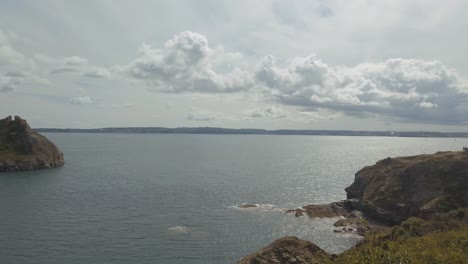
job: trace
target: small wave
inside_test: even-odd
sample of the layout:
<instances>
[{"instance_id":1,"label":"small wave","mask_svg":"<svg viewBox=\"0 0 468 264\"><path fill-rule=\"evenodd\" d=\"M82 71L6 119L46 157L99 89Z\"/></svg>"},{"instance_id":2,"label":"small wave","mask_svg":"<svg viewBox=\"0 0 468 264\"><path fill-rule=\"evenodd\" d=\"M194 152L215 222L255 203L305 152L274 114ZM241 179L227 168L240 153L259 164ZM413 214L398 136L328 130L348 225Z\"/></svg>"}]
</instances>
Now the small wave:
<instances>
[{"instance_id":1,"label":"small wave","mask_svg":"<svg viewBox=\"0 0 468 264\"><path fill-rule=\"evenodd\" d=\"M243 203L239 205L233 205L228 207L228 208L237 210L256 211L267 211L278 212L282 212L287 211L284 209L272 204L255 204Z\"/></svg>"},{"instance_id":2,"label":"small wave","mask_svg":"<svg viewBox=\"0 0 468 264\"><path fill-rule=\"evenodd\" d=\"M169 228L168 227L168 231L174 234L186 234L190 233L190 228L189 228L186 226L174 226Z\"/></svg>"}]
</instances>

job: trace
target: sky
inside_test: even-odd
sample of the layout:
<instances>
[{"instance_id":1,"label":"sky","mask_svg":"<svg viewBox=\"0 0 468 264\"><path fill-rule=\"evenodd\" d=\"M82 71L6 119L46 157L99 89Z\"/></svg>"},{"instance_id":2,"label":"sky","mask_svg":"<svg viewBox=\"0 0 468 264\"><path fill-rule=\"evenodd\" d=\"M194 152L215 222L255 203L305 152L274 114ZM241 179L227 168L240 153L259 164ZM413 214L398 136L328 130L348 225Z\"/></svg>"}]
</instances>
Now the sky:
<instances>
[{"instance_id":1,"label":"sky","mask_svg":"<svg viewBox=\"0 0 468 264\"><path fill-rule=\"evenodd\" d=\"M77 128L91 128L131 126L256 128L275 129L334 129L416 131L468 131L468 20L466 16L468 1L464 0L348 0L229 1L213 0L132 1L116 0L43 0L39 1L0 0L0 116L21 115L34 127Z\"/></svg>"}]
</instances>

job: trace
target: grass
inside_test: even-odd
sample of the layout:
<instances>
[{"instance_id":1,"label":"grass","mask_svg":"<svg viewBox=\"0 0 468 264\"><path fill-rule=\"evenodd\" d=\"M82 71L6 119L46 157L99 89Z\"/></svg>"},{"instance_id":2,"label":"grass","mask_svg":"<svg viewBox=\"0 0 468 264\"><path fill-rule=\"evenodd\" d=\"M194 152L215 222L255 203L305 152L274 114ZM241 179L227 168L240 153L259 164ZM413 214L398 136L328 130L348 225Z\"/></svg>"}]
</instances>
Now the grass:
<instances>
[{"instance_id":1,"label":"grass","mask_svg":"<svg viewBox=\"0 0 468 264\"><path fill-rule=\"evenodd\" d=\"M436 217L432 220L428 221L413 217L408 219L400 225L396 226L385 232L377 233L368 233L363 243L350 250L343 253L332 259L330 263L360 263L376 264L380 263L391 264L434 264L443 263L464 264L468 263L468 209L458 209L447 214Z\"/></svg>"},{"instance_id":2,"label":"grass","mask_svg":"<svg viewBox=\"0 0 468 264\"><path fill-rule=\"evenodd\" d=\"M417 236L404 239L392 240L386 240L376 237L356 248L339 255L333 262L336 263L367 263L371 264L378 263L394 264L401 263L413 264L450 263L468 263L468 225L465 225L460 228L445 232L441 231L432 233L422 236Z\"/></svg>"}]
</instances>

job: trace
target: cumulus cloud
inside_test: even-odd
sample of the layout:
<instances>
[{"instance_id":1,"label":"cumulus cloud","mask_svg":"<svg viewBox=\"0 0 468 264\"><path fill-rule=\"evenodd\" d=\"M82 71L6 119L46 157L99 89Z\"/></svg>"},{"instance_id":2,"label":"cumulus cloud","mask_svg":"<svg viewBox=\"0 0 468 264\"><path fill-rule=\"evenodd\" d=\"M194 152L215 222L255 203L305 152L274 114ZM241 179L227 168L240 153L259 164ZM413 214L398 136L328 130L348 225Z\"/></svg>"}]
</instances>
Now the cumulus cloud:
<instances>
[{"instance_id":1,"label":"cumulus cloud","mask_svg":"<svg viewBox=\"0 0 468 264\"><path fill-rule=\"evenodd\" d=\"M274 56L268 55L255 66L240 63L249 60L240 54L226 52L221 48L211 48L206 37L197 33L187 31L176 35L165 43L162 48L155 48L146 44L141 47L139 57L128 65L115 67L114 70L128 78L144 82L156 91L174 93L200 92L205 93L220 93L244 91L255 92L264 87L269 95L276 103L295 106L302 112L333 112L355 117L382 116L393 118L400 121L441 124L468 124L468 94L466 85L457 72L437 61L396 58L381 62L360 64L353 67L338 66L332 67L314 55L294 58L280 64ZM285 115L273 107L247 110L242 113L248 118L280 118ZM194 114L188 117L193 120L207 120ZM314 118L321 118L321 115L313 114ZM301 114L305 118L309 115Z\"/></svg>"},{"instance_id":2,"label":"cumulus cloud","mask_svg":"<svg viewBox=\"0 0 468 264\"><path fill-rule=\"evenodd\" d=\"M330 66L315 55L294 58L281 62L271 55L256 63L250 63L254 59L235 52L227 52L221 47L211 47L206 37L198 33L187 31L176 35L161 47L154 47L143 43L136 59L125 65L115 66L109 69L93 65L85 58L75 56L56 58L45 55L26 56L17 50L10 35L0 30L0 92L11 92L25 84L51 84L41 73L60 75L60 74L72 74L84 77L109 79L115 74L130 80L145 83L151 90L169 93L223 93L246 92L250 95L267 95L267 99L262 102L265 106L238 112L242 119L266 118L271 119L289 118L318 120L332 116L346 115L356 117L378 116L406 122L461 125L468 124L468 82L459 76L457 72L438 61L394 58L382 62L362 63L355 66ZM225 116L194 109L185 118L192 121L209 122L215 120L226 120ZM90 97L85 92L81 96L72 98L69 103L82 105L93 103ZM320 1L325 16L333 15L333 10L328 13L326 2Z\"/></svg>"},{"instance_id":3,"label":"cumulus cloud","mask_svg":"<svg viewBox=\"0 0 468 264\"><path fill-rule=\"evenodd\" d=\"M79 105L85 105L93 103L92 99L90 97L86 96L81 96L83 97L75 97L70 100L71 105L72 104Z\"/></svg>"},{"instance_id":4,"label":"cumulus cloud","mask_svg":"<svg viewBox=\"0 0 468 264\"><path fill-rule=\"evenodd\" d=\"M341 112L351 116L382 115L398 118L404 121L446 124L453 124L468 123L468 94L463 91L464 87L463 81L454 70L450 69L438 61L429 61L410 59L390 59L384 62L360 64L354 67L330 67L314 55L303 58L295 58L282 67L278 65L274 57L269 55L258 66L256 72L256 80L268 88L275 99L283 104L299 106L305 109L315 110L322 108Z\"/></svg>"},{"instance_id":5,"label":"cumulus cloud","mask_svg":"<svg viewBox=\"0 0 468 264\"><path fill-rule=\"evenodd\" d=\"M128 65L116 67L115 70L130 78L143 81L153 89L158 91L174 93L191 92L212 93L235 92L248 89L253 83L253 79L250 73L237 67L221 69L217 67L221 60L228 64L228 60L236 58L239 54L226 53L221 48L215 49L210 48L206 37L197 33L186 31L174 36L172 39L167 41L162 48L153 48L152 46L145 44L140 48L140 56Z\"/></svg>"}]
</instances>

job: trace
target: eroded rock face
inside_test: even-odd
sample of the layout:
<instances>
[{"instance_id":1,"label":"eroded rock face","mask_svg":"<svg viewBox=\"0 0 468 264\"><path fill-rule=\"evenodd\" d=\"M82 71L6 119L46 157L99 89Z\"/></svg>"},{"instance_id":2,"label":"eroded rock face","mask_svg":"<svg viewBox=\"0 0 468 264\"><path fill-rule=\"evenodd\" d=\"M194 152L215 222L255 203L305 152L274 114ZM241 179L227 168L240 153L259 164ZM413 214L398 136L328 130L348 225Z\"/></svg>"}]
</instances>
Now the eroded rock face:
<instances>
[{"instance_id":1,"label":"eroded rock face","mask_svg":"<svg viewBox=\"0 0 468 264\"><path fill-rule=\"evenodd\" d=\"M375 165L365 167L356 173L354 183L346 189L348 206L364 212L367 216L388 224L398 224L409 217L414 216L423 217L429 217L433 214L447 212L454 209L468 206L468 152L439 152L431 155L422 155L407 157L389 158L379 161Z\"/></svg>"},{"instance_id":2,"label":"eroded rock face","mask_svg":"<svg viewBox=\"0 0 468 264\"><path fill-rule=\"evenodd\" d=\"M285 237L275 241L271 244L257 252L242 259L238 264L267 264L271 263L292 264L314 264L323 263L331 258L331 256L314 244L310 242L293 237Z\"/></svg>"},{"instance_id":3,"label":"eroded rock face","mask_svg":"<svg viewBox=\"0 0 468 264\"><path fill-rule=\"evenodd\" d=\"M43 136L32 130L25 120L17 116L14 119L10 116L0 121L0 172L33 170L60 167L64 164L63 153L51 142Z\"/></svg>"},{"instance_id":4,"label":"eroded rock face","mask_svg":"<svg viewBox=\"0 0 468 264\"><path fill-rule=\"evenodd\" d=\"M311 218L321 218L326 217L328 218L341 216L345 216L349 213L348 212L345 208L343 202L335 202L330 204L314 205L309 205L302 207L304 208L307 215Z\"/></svg>"},{"instance_id":5,"label":"eroded rock face","mask_svg":"<svg viewBox=\"0 0 468 264\"><path fill-rule=\"evenodd\" d=\"M335 232L354 233L362 235L369 229L379 229L381 223L393 225L398 224L412 216L425 218L459 208L466 208L468 204L468 152L439 152L435 154L383 159L372 166L365 167L358 172L352 185L346 188L348 200L322 205L310 205L286 211L288 213L295 213L298 217L305 214L311 217L330 217L345 216L334 223ZM312 243L292 237L287 237L278 240L259 251L241 260L239 264L256 263L325 263L329 260L334 260L333 255L328 255ZM360 212L365 213L363 217Z\"/></svg>"},{"instance_id":6,"label":"eroded rock face","mask_svg":"<svg viewBox=\"0 0 468 264\"><path fill-rule=\"evenodd\" d=\"M348 216L349 212L345 206L344 201L336 202L326 204L312 204L304 206L301 208L286 210L285 214L286 213L294 213L296 217L304 216L302 215L306 214L309 218L329 218L343 216Z\"/></svg>"}]
</instances>

